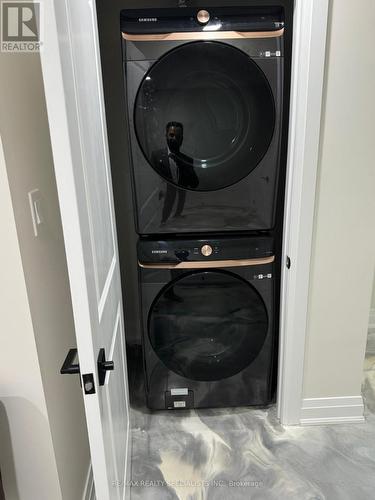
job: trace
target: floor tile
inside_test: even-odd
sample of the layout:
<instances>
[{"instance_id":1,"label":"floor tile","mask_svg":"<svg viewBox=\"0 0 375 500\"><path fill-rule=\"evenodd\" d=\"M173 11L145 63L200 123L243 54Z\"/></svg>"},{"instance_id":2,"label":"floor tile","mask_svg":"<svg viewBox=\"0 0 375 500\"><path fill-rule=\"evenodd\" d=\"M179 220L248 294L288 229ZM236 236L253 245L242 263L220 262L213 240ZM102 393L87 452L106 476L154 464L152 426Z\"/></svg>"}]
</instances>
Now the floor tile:
<instances>
[{"instance_id":1,"label":"floor tile","mask_svg":"<svg viewBox=\"0 0 375 500\"><path fill-rule=\"evenodd\" d=\"M140 500L259 500L367 500L374 497L375 480L375 356L370 355L366 360L363 390L366 403L366 422L362 424L304 427L283 427L277 422L275 407L264 409L245 408L201 410L177 412L148 412L145 408L132 409L132 481L131 500Z\"/></svg>"}]
</instances>

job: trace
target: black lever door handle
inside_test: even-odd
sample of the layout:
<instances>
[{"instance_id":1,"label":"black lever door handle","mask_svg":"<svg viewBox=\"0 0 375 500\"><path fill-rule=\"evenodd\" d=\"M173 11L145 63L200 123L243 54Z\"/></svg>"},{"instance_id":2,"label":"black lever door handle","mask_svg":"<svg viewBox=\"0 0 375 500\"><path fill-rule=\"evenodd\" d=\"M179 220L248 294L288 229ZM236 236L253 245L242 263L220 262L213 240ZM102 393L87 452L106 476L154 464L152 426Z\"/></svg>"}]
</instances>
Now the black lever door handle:
<instances>
[{"instance_id":1,"label":"black lever door handle","mask_svg":"<svg viewBox=\"0 0 375 500\"><path fill-rule=\"evenodd\" d=\"M105 380L106 372L114 370L114 362L112 361L107 361L105 357L105 348L100 348L97 363L98 370L99 384L100 386L104 385Z\"/></svg>"},{"instance_id":2,"label":"black lever door handle","mask_svg":"<svg viewBox=\"0 0 375 500\"><path fill-rule=\"evenodd\" d=\"M79 363L73 363L75 359L77 356L77 349L70 349L65 359L60 371L61 374L79 374L80 372L80 368Z\"/></svg>"}]
</instances>

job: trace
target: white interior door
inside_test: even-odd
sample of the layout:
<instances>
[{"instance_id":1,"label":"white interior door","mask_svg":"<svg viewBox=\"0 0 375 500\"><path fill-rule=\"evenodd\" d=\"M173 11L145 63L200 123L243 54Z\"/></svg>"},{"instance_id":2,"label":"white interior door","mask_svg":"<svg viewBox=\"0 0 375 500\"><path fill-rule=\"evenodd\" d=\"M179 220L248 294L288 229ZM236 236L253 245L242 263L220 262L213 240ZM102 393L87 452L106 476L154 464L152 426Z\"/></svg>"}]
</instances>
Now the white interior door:
<instances>
[{"instance_id":1,"label":"white interior door","mask_svg":"<svg viewBox=\"0 0 375 500\"><path fill-rule=\"evenodd\" d=\"M89 0L52 0L44 3L44 42L41 56L54 160L70 281L80 368L96 495L98 500L122 499L127 496L126 480L128 467L129 413L124 333L119 264L103 99L95 4ZM99 351L104 348L107 360L113 360L115 370L106 372L104 385L100 385L97 363ZM91 375L94 387L89 383Z\"/></svg>"}]
</instances>

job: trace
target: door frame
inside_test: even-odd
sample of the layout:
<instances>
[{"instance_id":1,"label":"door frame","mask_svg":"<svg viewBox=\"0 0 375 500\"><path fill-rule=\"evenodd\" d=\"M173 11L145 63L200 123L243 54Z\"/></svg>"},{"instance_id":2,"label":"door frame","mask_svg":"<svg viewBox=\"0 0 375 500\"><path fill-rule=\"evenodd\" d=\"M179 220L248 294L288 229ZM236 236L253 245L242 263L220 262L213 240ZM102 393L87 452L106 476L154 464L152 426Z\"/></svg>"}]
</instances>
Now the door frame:
<instances>
[{"instance_id":1,"label":"door frame","mask_svg":"<svg viewBox=\"0 0 375 500\"><path fill-rule=\"evenodd\" d=\"M285 425L299 424L302 401L303 381L311 250L314 220L315 188L319 155L320 128L325 60L326 36L329 0L295 0L292 61L289 137L284 224L283 253L283 261L281 281L281 298L279 364L279 379L277 401L277 413L281 423ZM62 64L61 71L56 73L54 88L47 86L45 90L47 99L50 105L50 119L59 122L62 132L61 140L52 143L55 157L64 156L69 149L69 123L60 123L61 116L65 116L64 102L61 98L62 93L69 93L69 88L63 88L64 77L68 76L70 69ZM69 41L57 27L53 9L48 8L45 12L46 43L53 43L57 59L64 58L59 50L71 50ZM70 111L85 121L86 117L76 103ZM291 262L290 269L285 265L288 256ZM69 211L70 207L61 205L59 209ZM72 159L80 152L71 150ZM89 0L94 9L94 0ZM61 2L55 0L56 7Z\"/></svg>"},{"instance_id":2,"label":"door frame","mask_svg":"<svg viewBox=\"0 0 375 500\"><path fill-rule=\"evenodd\" d=\"M299 425L302 405L305 349L308 311L309 285L315 206L316 184L319 156L321 120L329 0L295 0L292 58L290 114L284 224L281 288L279 359L277 406L277 415L283 425ZM290 267L286 264L290 258Z\"/></svg>"}]
</instances>

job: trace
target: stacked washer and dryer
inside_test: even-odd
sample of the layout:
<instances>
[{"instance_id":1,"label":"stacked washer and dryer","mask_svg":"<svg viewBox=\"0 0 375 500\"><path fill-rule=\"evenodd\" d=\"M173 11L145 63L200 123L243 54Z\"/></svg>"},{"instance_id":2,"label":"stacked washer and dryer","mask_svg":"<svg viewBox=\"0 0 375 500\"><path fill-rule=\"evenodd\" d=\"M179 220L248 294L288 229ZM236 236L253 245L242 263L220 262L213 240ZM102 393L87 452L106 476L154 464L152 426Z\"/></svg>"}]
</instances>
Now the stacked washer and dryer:
<instances>
[{"instance_id":1,"label":"stacked washer and dryer","mask_svg":"<svg viewBox=\"0 0 375 500\"><path fill-rule=\"evenodd\" d=\"M139 237L137 248L142 324L143 363L148 407L152 409L195 408L269 404L275 395L277 360L280 257L282 232L288 93L288 79L286 75L286 34L289 29L285 5L266 7L191 7L183 2L183 7L156 9L125 9L121 11L122 52L127 104L135 225Z\"/></svg>"}]
</instances>

